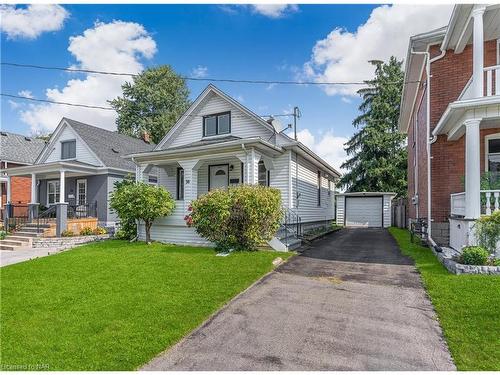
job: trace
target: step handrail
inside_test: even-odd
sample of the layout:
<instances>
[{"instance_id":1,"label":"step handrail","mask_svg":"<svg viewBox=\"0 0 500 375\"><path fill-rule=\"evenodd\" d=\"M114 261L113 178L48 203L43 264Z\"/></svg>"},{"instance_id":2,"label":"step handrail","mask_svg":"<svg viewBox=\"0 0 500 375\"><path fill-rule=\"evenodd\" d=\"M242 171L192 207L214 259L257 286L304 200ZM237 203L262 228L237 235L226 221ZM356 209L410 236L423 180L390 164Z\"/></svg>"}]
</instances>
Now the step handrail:
<instances>
[{"instance_id":1,"label":"step handrail","mask_svg":"<svg viewBox=\"0 0 500 375\"><path fill-rule=\"evenodd\" d=\"M51 206L48 206L50 207L46 210L38 214L37 219L37 232L41 231L40 230L40 225L42 225L48 223L50 219L52 219L56 218L56 209L57 209L55 205Z\"/></svg>"}]
</instances>

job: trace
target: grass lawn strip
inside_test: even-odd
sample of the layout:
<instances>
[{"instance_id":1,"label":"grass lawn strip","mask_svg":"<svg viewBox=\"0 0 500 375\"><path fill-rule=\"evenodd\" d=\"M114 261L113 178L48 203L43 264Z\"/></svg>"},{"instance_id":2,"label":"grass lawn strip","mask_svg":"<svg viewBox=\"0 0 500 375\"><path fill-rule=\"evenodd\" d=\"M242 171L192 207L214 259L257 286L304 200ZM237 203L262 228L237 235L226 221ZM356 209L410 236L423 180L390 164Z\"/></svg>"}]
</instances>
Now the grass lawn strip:
<instances>
[{"instance_id":1,"label":"grass lawn strip","mask_svg":"<svg viewBox=\"0 0 500 375\"><path fill-rule=\"evenodd\" d=\"M270 252L238 252L226 257L216 257L213 249L173 246L158 244L149 245L113 240L83 246L68 252L0 268L2 328L0 334L2 346L0 362L2 366L21 365L47 365L49 370L132 370L146 363L156 355L174 344L204 321L237 294L248 287L259 278L273 269L272 260L279 256L286 259L293 254Z\"/></svg>"},{"instance_id":2,"label":"grass lawn strip","mask_svg":"<svg viewBox=\"0 0 500 375\"><path fill-rule=\"evenodd\" d=\"M404 254L413 258L420 273L427 291L438 315L442 329L455 363L459 370L500 370L500 277L491 275L455 275L448 272L437 259L430 249L410 242L410 237L408 231L396 228L390 228L390 232L395 238Z\"/></svg>"}]
</instances>

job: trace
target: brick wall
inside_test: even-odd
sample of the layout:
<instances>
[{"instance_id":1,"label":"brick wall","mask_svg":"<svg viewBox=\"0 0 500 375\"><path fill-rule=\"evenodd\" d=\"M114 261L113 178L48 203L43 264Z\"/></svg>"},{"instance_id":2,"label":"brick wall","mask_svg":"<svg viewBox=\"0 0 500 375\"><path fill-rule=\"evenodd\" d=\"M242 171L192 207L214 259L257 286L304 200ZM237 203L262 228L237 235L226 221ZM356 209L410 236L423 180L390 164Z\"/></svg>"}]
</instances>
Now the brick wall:
<instances>
[{"instance_id":1,"label":"brick wall","mask_svg":"<svg viewBox=\"0 0 500 375\"><path fill-rule=\"evenodd\" d=\"M448 141L446 135L441 135L431 147L432 159L431 163L432 183L432 217L436 223L446 222L450 212L450 194L452 193L464 191L463 183L465 175L465 136L456 141ZM472 74L472 46L468 45L462 54L456 54L450 49L445 56L431 65L431 132L437 124L449 104L457 99L470 78ZM425 147L426 135L425 96L422 105L418 106L419 98L424 95L426 78L424 73L419 94L412 118L408 131L408 195L410 199L414 194L415 180L413 176L415 172L414 167L415 149L412 145L413 141L413 126L417 127L418 154L417 159L418 164L419 194L419 217L427 217L427 191L426 151ZM485 66L496 65L496 40L485 42L485 55L484 62ZM484 171L484 136L500 132L500 122L498 128L481 130L481 170ZM440 54L439 46L432 46L430 50L432 58ZM409 218L416 218L416 208L409 203Z\"/></svg>"},{"instance_id":2,"label":"brick wall","mask_svg":"<svg viewBox=\"0 0 500 375\"><path fill-rule=\"evenodd\" d=\"M31 177L11 177L11 202L14 204L26 204L30 202L31 198ZM2 206L6 203L7 199L6 194L6 184L3 184L2 189ZM8 163L6 168L10 168L22 166L21 164ZM3 161L1 167L4 168Z\"/></svg>"}]
</instances>

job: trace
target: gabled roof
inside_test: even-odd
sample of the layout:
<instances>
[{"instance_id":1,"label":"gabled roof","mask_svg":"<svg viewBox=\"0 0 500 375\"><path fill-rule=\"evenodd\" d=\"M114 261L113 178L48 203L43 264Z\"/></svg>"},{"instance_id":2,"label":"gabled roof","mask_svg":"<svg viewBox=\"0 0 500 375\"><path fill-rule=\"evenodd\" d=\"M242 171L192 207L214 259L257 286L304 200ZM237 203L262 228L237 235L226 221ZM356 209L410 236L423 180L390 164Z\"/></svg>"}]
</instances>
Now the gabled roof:
<instances>
[{"instance_id":1,"label":"gabled roof","mask_svg":"<svg viewBox=\"0 0 500 375\"><path fill-rule=\"evenodd\" d=\"M102 163L104 167L135 171L135 165L131 160L125 159L122 156L133 153L152 151L156 145L151 143L147 143L142 140L119 133L66 118L63 118L58 128L65 124L71 127L88 147ZM57 138L58 131L56 130L50 140L48 146Z\"/></svg>"},{"instance_id":2,"label":"gabled roof","mask_svg":"<svg viewBox=\"0 0 500 375\"><path fill-rule=\"evenodd\" d=\"M29 165L34 163L38 156L45 146L46 142L42 139L34 138L19 134L9 132L1 131L0 136L1 141L0 146L0 160L10 162Z\"/></svg>"},{"instance_id":3,"label":"gabled roof","mask_svg":"<svg viewBox=\"0 0 500 375\"><path fill-rule=\"evenodd\" d=\"M193 114L203 102L203 101L208 95L213 94L217 95L225 100L253 119L259 124L271 131L276 132L272 125L249 109L222 91L212 84L209 84L196 99L182 116L178 120L156 147L155 150L163 149L168 142L182 127L190 119ZM287 138L285 135L281 134Z\"/></svg>"}]
</instances>

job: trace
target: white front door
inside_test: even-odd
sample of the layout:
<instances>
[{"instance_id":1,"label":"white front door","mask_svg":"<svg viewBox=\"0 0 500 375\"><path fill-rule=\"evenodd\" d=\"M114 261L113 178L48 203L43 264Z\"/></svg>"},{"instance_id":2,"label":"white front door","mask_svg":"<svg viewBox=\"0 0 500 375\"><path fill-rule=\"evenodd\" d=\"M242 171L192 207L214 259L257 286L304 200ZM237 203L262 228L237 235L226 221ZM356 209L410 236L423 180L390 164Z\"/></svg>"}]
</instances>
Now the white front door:
<instances>
[{"instance_id":1,"label":"white front door","mask_svg":"<svg viewBox=\"0 0 500 375\"><path fill-rule=\"evenodd\" d=\"M228 164L224 165L215 165L209 166L209 190L218 189L227 189L229 181L228 168Z\"/></svg>"},{"instance_id":2,"label":"white front door","mask_svg":"<svg viewBox=\"0 0 500 375\"><path fill-rule=\"evenodd\" d=\"M85 179L78 179L77 182L77 186L76 193L77 191L76 204L79 205L84 205L86 204L87 186L87 180Z\"/></svg>"}]
</instances>

